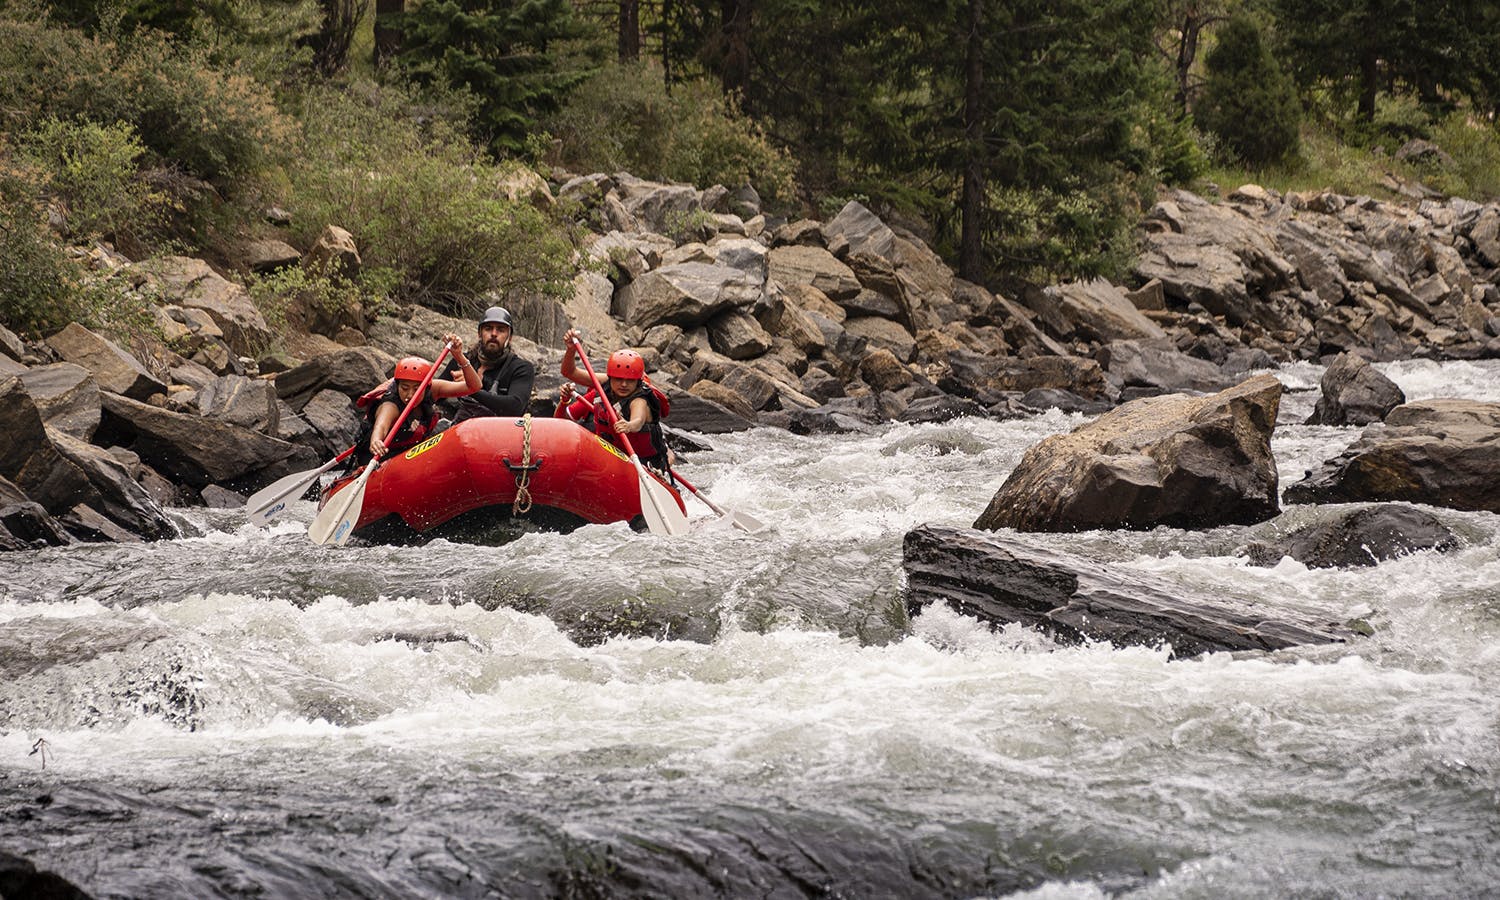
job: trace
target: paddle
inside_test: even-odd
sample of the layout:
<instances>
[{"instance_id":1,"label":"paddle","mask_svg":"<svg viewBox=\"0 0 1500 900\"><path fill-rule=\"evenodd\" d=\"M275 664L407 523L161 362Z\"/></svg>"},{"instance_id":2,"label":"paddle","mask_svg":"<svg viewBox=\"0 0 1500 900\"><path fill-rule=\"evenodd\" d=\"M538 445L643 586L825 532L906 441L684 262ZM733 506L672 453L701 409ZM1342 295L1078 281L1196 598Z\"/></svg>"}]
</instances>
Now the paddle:
<instances>
[{"instance_id":1,"label":"paddle","mask_svg":"<svg viewBox=\"0 0 1500 900\"><path fill-rule=\"evenodd\" d=\"M620 439L636 469L639 483L641 511L649 530L654 533L674 535L684 533L688 527L687 519L668 488L648 473L626 437L622 434ZM572 343L605 410L612 428L618 420L618 416L583 349L580 341L575 337Z\"/></svg>"},{"instance_id":2,"label":"paddle","mask_svg":"<svg viewBox=\"0 0 1500 900\"><path fill-rule=\"evenodd\" d=\"M279 479L250 497L246 505L248 521L258 525L267 524L287 508L288 502L298 498L323 474L352 455L356 448L352 446L317 469L294 473Z\"/></svg>"},{"instance_id":3,"label":"paddle","mask_svg":"<svg viewBox=\"0 0 1500 900\"><path fill-rule=\"evenodd\" d=\"M675 480L687 488L695 496L703 502L722 519L728 518L731 525L747 533L756 533L765 529L766 524L746 513L721 507L687 480L673 468L672 473Z\"/></svg>"},{"instance_id":4,"label":"paddle","mask_svg":"<svg viewBox=\"0 0 1500 900\"><path fill-rule=\"evenodd\" d=\"M355 481L335 495L318 514L308 528L308 535L313 542L321 545L331 543L341 547L346 543L361 513L366 486L370 476L381 466L381 460L372 458ZM452 349L452 345L446 343L443 349L388 432L388 436L398 433L405 421L421 399L433 378Z\"/></svg>"}]
</instances>

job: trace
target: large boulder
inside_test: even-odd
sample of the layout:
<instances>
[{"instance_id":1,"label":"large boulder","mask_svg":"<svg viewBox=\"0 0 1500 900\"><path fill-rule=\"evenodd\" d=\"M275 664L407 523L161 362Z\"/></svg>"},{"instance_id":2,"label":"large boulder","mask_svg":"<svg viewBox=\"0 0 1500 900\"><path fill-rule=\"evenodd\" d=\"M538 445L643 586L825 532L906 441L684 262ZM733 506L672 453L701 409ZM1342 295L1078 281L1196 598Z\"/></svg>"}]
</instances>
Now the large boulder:
<instances>
[{"instance_id":1,"label":"large boulder","mask_svg":"<svg viewBox=\"0 0 1500 900\"><path fill-rule=\"evenodd\" d=\"M1460 400L1437 399L1404 404L1387 413L1385 423L1368 425L1357 440L1339 456L1324 463L1285 491L1287 501L1299 503L1329 503L1375 501L1401 501L1460 509L1500 512L1500 404Z\"/></svg>"},{"instance_id":2,"label":"large boulder","mask_svg":"<svg viewBox=\"0 0 1500 900\"><path fill-rule=\"evenodd\" d=\"M763 286L752 277L739 269L699 262L689 262L663 266L647 273L616 291L613 311L629 325L649 327L661 324L673 324L686 328L696 326L729 309L751 307L762 297Z\"/></svg>"},{"instance_id":3,"label":"large boulder","mask_svg":"<svg viewBox=\"0 0 1500 900\"><path fill-rule=\"evenodd\" d=\"M1081 340L1101 343L1118 340L1166 340L1166 332L1137 309L1120 288L1101 278L1086 282L1071 282L1025 293L1025 302L1054 336L1064 340Z\"/></svg>"},{"instance_id":4,"label":"large boulder","mask_svg":"<svg viewBox=\"0 0 1500 900\"><path fill-rule=\"evenodd\" d=\"M275 385L270 381L233 375L219 376L197 393L198 412L204 416L273 436L277 436L280 417Z\"/></svg>"},{"instance_id":5,"label":"large boulder","mask_svg":"<svg viewBox=\"0 0 1500 900\"><path fill-rule=\"evenodd\" d=\"M153 540L175 537L178 532L176 526L146 490L134 480L125 465L109 452L58 430L48 429L48 437L60 455L84 473L93 489L80 496L72 509L75 513L80 505L101 515L130 534ZM112 539L120 539L107 529L94 528Z\"/></svg>"},{"instance_id":6,"label":"large boulder","mask_svg":"<svg viewBox=\"0 0 1500 900\"><path fill-rule=\"evenodd\" d=\"M0 478L8 479L30 499L42 505L49 513L58 514L95 495L87 474L60 453L49 436L38 408L18 377L0 379L0 432L6 438L0 441Z\"/></svg>"},{"instance_id":7,"label":"large boulder","mask_svg":"<svg viewBox=\"0 0 1500 900\"><path fill-rule=\"evenodd\" d=\"M893 256L897 239L893 230L871 211L857 201L850 200L833 219L823 226L822 233L829 244L840 245L849 253L868 253L889 259Z\"/></svg>"},{"instance_id":8,"label":"large boulder","mask_svg":"<svg viewBox=\"0 0 1500 900\"><path fill-rule=\"evenodd\" d=\"M169 411L107 393L103 398L104 416L98 437L133 451L146 463L173 480L200 490L212 482L243 490L262 486L296 468L313 468L320 460L307 448L225 422Z\"/></svg>"},{"instance_id":9,"label":"large boulder","mask_svg":"<svg viewBox=\"0 0 1500 900\"><path fill-rule=\"evenodd\" d=\"M1184 657L1212 651L1274 650L1301 644L1340 642L1352 636L1346 628L1289 610L1270 610L1253 601L1222 596L1190 596L1183 587L1146 574L1120 570L1016 536L1005 536L946 526L925 525L906 534L904 545L908 611L913 614L938 601L996 626L1013 623L1035 628L1063 642L1108 641L1116 645L1170 646L1175 656Z\"/></svg>"},{"instance_id":10,"label":"large boulder","mask_svg":"<svg viewBox=\"0 0 1500 900\"><path fill-rule=\"evenodd\" d=\"M853 270L824 248L801 245L792 245L773 248L768 255L768 279L784 287L792 285L807 285L816 288L829 298L838 302L856 297L863 288Z\"/></svg>"},{"instance_id":11,"label":"large boulder","mask_svg":"<svg viewBox=\"0 0 1500 900\"><path fill-rule=\"evenodd\" d=\"M674 429L709 434L734 432L747 430L755 426L755 411L738 394L712 381L705 381L688 392L659 384L668 394L670 401L670 414L663 419L664 425Z\"/></svg>"},{"instance_id":12,"label":"large boulder","mask_svg":"<svg viewBox=\"0 0 1500 900\"><path fill-rule=\"evenodd\" d=\"M1102 367L1119 385L1125 398L1175 392L1215 392L1230 386L1234 381L1213 363L1181 353L1169 341L1120 340L1101 347L1096 356Z\"/></svg>"},{"instance_id":13,"label":"large boulder","mask_svg":"<svg viewBox=\"0 0 1500 900\"><path fill-rule=\"evenodd\" d=\"M150 372L135 358L110 341L96 334L74 321L57 333L47 338L48 345L64 360L86 369L102 389L144 401L153 394L166 392L166 386Z\"/></svg>"},{"instance_id":14,"label":"large boulder","mask_svg":"<svg viewBox=\"0 0 1500 900\"><path fill-rule=\"evenodd\" d=\"M1222 392L1204 397L1173 395L1134 400L1067 434L1051 436L1027 451L975 524L975 528L994 529L1008 527L1023 531L1069 531L1099 528L1208 527L1259 522L1278 514L1277 471L1269 446L1283 388L1273 375L1260 375Z\"/></svg>"},{"instance_id":15,"label":"large boulder","mask_svg":"<svg viewBox=\"0 0 1500 900\"><path fill-rule=\"evenodd\" d=\"M1342 353L1329 365L1320 382L1321 395L1312 414L1305 423L1309 425L1366 425L1383 420L1390 411L1405 402L1405 395L1396 384L1356 354Z\"/></svg>"},{"instance_id":16,"label":"large boulder","mask_svg":"<svg viewBox=\"0 0 1500 900\"><path fill-rule=\"evenodd\" d=\"M709 320L707 324L709 339L714 350L734 360L746 360L765 354L772 347L772 338L755 318L743 310L733 309L720 314Z\"/></svg>"},{"instance_id":17,"label":"large boulder","mask_svg":"<svg viewBox=\"0 0 1500 900\"><path fill-rule=\"evenodd\" d=\"M701 198L697 188L691 185L649 182L624 173L617 173L613 178L616 191L625 211L646 229L661 234L671 234L682 231L691 220L694 214L702 211Z\"/></svg>"}]
</instances>

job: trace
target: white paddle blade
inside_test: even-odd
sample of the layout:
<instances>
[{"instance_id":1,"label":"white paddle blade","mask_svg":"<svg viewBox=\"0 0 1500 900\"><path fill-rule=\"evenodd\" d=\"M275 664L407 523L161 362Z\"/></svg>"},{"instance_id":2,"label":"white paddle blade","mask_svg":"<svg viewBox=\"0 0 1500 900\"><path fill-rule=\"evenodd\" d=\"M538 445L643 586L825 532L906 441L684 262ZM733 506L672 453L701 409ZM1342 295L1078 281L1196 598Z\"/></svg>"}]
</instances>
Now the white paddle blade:
<instances>
[{"instance_id":1,"label":"white paddle blade","mask_svg":"<svg viewBox=\"0 0 1500 900\"><path fill-rule=\"evenodd\" d=\"M659 534L676 535L686 533L689 527L687 519L668 488L651 476L640 462L636 461L641 497L641 509L649 530L653 533Z\"/></svg>"},{"instance_id":2,"label":"white paddle blade","mask_svg":"<svg viewBox=\"0 0 1500 900\"><path fill-rule=\"evenodd\" d=\"M728 516L733 526L747 533L757 533L766 529L767 525L749 514L736 510L728 510Z\"/></svg>"},{"instance_id":3,"label":"white paddle blade","mask_svg":"<svg viewBox=\"0 0 1500 900\"><path fill-rule=\"evenodd\" d=\"M338 547L346 544L362 511L363 500L368 479L376 467L372 462L361 474L356 481L335 496L318 514L308 528L308 535L313 542L320 545L333 544Z\"/></svg>"},{"instance_id":4,"label":"white paddle blade","mask_svg":"<svg viewBox=\"0 0 1500 900\"><path fill-rule=\"evenodd\" d=\"M299 498L327 467L300 472L285 476L251 496L246 505L248 519L252 524L265 525L286 509L289 504Z\"/></svg>"}]
</instances>

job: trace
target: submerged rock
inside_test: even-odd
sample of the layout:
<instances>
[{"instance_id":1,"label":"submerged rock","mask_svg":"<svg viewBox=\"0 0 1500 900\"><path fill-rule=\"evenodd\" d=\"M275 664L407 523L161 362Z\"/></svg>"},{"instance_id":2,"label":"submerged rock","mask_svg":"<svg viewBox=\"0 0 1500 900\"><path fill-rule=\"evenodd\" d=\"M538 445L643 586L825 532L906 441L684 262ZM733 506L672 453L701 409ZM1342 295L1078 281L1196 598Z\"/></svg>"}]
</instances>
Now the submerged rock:
<instances>
[{"instance_id":1,"label":"submerged rock","mask_svg":"<svg viewBox=\"0 0 1500 900\"><path fill-rule=\"evenodd\" d=\"M1181 587L1138 573L1127 573L1019 538L945 526L922 526L905 535L904 566L908 580L907 607L913 616L934 602L944 602L961 612L996 625L1017 623L1038 629L1061 641L1104 640L1120 645L1170 645L1178 657L1214 651L1273 650L1302 644L1340 642L1352 635L1344 627L1280 612L1268 613L1249 602L1221 597L1189 597Z\"/></svg>"},{"instance_id":2,"label":"submerged rock","mask_svg":"<svg viewBox=\"0 0 1500 900\"><path fill-rule=\"evenodd\" d=\"M1274 565L1287 555L1312 568L1368 566L1419 550L1447 551L1458 547L1458 538L1436 516L1405 504L1384 504L1342 513L1333 519L1300 528L1275 541L1251 543L1245 550L1253 564L1268 566Z\"/></svg>"}]
</instances>

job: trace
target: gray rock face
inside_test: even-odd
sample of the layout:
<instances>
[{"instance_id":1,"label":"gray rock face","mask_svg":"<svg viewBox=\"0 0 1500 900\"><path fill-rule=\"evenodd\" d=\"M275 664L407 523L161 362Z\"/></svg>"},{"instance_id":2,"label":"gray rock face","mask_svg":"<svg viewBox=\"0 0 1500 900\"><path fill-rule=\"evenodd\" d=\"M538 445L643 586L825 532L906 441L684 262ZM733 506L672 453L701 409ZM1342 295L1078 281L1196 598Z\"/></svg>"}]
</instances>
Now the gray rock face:
<instances>
[{"instance_id":1,"label":"gray rock face","mask_svg":"<svg viewBox=\"0 0 1500 900\"><path fill-rule=\"evenodd\" d=\"M907 608L914 615L932 603L942 602L994 625L1016 623L1038 629L1061 641L1106 640L1118 645L1170 646L1178 657L1214 651L1274 650L1300 644L1340 642L1352 635L1336 624L1309 620L1304 616L1260 609L1251 601L1186 596L1180 587L1137 573L1127 573L1019 538L944 526L923 526L908 533L904 542L904 566L908 581Z\"/></svg>"},{"instance_id":2,"label":"gray rock face","mask_svg":"<svg viewBox=\"0 0 1500 900\"><path fill-rule=\"evenodd\" d=\"M202 260L179 257L166 257L142 262L141 267L160 288L168 301L187 309L198 309L207 312L222 332L230 348L239 356L253 356L270 341L270 332L265 320L244 289L219 275Z\"/></svg>"},{"instance_id":3,"label":"gray rock face","mask_svg":"<svg viewBox=\"0 0 1500 900\"><path fill-rule=\"evenodd\" d=\"M1395 383L1372 367L1366 360L1354 354L1343 353L1331 363L1320 381L1321 394L1314 411L1304 424L1313 425L1365 425L1383 420L1391 410L1405 402L1405 395Z\"/></svg>"},{"instance_id":4,"label":"gray rock face","mask_svg":"<svg viewBox=\"0 0 1500 900\"><path fill-rule=\"evenodd\" d=\"M1067 434L1050 437L1028 450L973 527L985 529L1008 527L1023 531L1071 531L1097 528L1208 527L1259 522L1277 514L1277 472L1270 448L1282 387L1272 375L1261 375L1220 393L1202 397L1175 395L1145 398L1128 403Z\"/></svg>"},{"instance_id":5,"label":"gray rock face","mask_svg":"<svg viewBox=\"0 0 1500 900\"><path fill-rule=\"evenodd\" d=\"M834 218L823 227L823 233L830 242L841 239L851 253L867 253L890 259L895 248L896 234L872 212L857 201L849 201Z\"/></svg>"},{"instance_id":6,"label":"gray rock face","mask_svg":"<svg viewBox=\"0 0 1500 900\"><path fill-rule=\"evenodd\" d=\"M277 436L279 421L279 408L274 384L269 381L231 375L221 376L198 392L198 410L201 415L273 436Z\"/></svg>"},{"instance_id":7,"label":"gray rock face","mask_svg":"<svg viewBox=\"0 0 1500 900\"><path fill-rule=\"evenodd\" d=\"M710 343L714 350L734 360L745 360L760 356L772 347L772 338L750 314L742 310L735 309L720 314L707 322Z\"/></svg>"},{"instance_id":8,"label":"gray rock face","mask_svg":"<svg viewBox=\"0 0 1500 900\"><path fill-rule=\"evenodd\" d=\"M24 388L18 377L0 379L0 433L6 436L0 443L0 478L8 479L29 499L41 504L49 513L61 513L92 494L93 490L85 473L59 453L48 434L36 405Z\"/></svg>"},{"instance_id":9,"label":"gray rock face","mask_svg":"<svg viewBox=\"0 0 1500 900\"><path fill-rule=\"evenodd\" d=\"M1255 565L1271 566L1287 555L1312 568L1373 566L1382 561L1420 550L1449 551L1459 546L1457 536L1432 514L1404 504L1382 504L1355 510L1343 511L1330 520L1297 529L1280 540L1254 542L1247 547L1247 554Z\"/></svg>"},{"instance_id":10,"label":"gray rock face","mask_svg":"<svg viewBox=\"0 0 1500 900\"><path fill-rule=\"evenodd\" d=\"M705 434L713 434L743 431L754 427L754 411L745 404L742 410L737 411L726 402L717 402L713 396L708 396L696 390L690 391L669 390L666 385L658 385L667 391L670 401L670 414L662 421L673 428ZM725 392L730 403L737 395L711 381L707 381L702 384L706 388L716 388Z\"/></svg>"},{"instance_id":11,"label":"gray rock face","mask_svg":"<svg viewBox=\"0 0 1500 900\"><path fill-rule=\"evenodd\" d=\"M177 528L153 498L133 478L125 466L108 451L58 431L49 429L48 436L60 455L84 473L93 489L79 498L80 504L91 509L127 532L151 540L171 538L177 535ZM110 540L118 540L120 536L90 525Z\"/></svg>"},{"instance_id":12,"label":"gray rock face","mask_svg":"<svg viewBox=\"0 0 1500 900\"><path fill-rule=\"evenodd\" d=\"M358 397L390 377L396 363L396 358L376 348L367 346L352 348L319 356L277 376L275 383L277 395L298 412L320 390L331 389L350 397Z\"/></svg>"},{"instance_id":13,"label":"gray rock face","mask_svg":"<svg viewBox=\"0 0 1500 900\"><path fill-rule=\"evenodd\" d=\"M1384 425L1371 424L1343 454L1325 463L1286 490L1285 497L1291 503L1328 503L1376 501L1401 501L1460 509L1500 512L1500 404L1455 400L1429 400L1400 405L1387 414Z\"/></svg>"},{"instance_id":14,"label":"gray rock face","mask_svg":"<svg viewBox=\"0 0 1500 900\"><path fill-rule=\"evenodd\" d=\"M705 263L690 262L664 266L646 273L623 287L616 293L614 312L629 324L646 327L671 323L687 329L703 323L717 314L735 308L750 308L762 297L762 285L739 269Z\"/></svg>"},{"instance_id":15,"label":"gray rock face","mask_svg":"<svg viewBox=\"0 0 1500 900\"><path fill-rule=\"evenodd\" d=\"M1096 355L1103 368L1114 379L1118 380L1123 391L1129 391L1135 396L1185 391L1210 392L1225 389L1233 380L1213 363L1183 354L1164 341L1121 340L1106 344Z\"/></svg>"},{"instance_id":16,"label":"gray rock face","mask_svg":"<svg viewBox=\"0 0 1500 900\"><path fill-rule=\"evenodd\" d=\"M98 384L85 368L71 363L59 363L28 370L20 376L26 392L31 396L46 424L82 440L89 441L98 425L101 413Z\"/></svg>"},{"instance_id":17,"label":"gray rock face","mask_svg":"<svg viewBox=\"0 0 1500 900\"><path fill-rule=\"evenodd\" d=\"M803 245L789 245L772 249L768 257L768 278L784 287L792 285L810 285L837 303L856 296L863 288L853 270L825 249Z\"/></svg>"},{"instance_id":18,"label":"gray rock face","mask_svg":"<svg viewBox=\"0 0 1500 900\"><path fill-rule=\"evenodd\" d=\"M1096 342L1139 339L1150 340L1166 340L1166 332L1141 313L1120 288L1102 279L1086 282L1071 282L1028 293L1025 301L1055 337L1065 340L1079 339Z\"/></svg>"}]
</instances>

